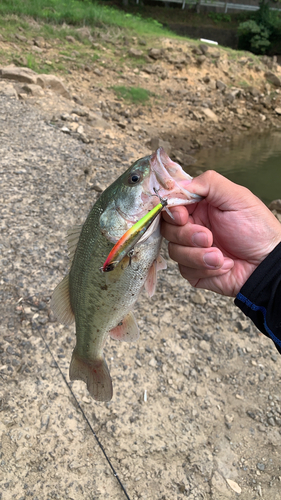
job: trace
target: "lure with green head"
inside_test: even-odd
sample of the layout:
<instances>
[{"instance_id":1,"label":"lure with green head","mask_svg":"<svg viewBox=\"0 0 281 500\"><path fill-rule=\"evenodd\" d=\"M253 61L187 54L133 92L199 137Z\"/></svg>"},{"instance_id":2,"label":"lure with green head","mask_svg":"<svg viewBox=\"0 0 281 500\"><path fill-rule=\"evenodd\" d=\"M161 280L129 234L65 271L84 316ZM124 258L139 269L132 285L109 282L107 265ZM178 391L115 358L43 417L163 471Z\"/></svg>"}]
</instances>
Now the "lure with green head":
<instances>
[{"instance_id":1,"label":"lure with green head","mask_svg":"<svg viewBox=\"0 0 281 500\"><path fill-rule=\"evenodd\" d=\"M117 265L121 262L124 257L129 254L132 249L145 233L162 210L167 205L168 201L160 198L160 203L151 210L143 217L132 226L119 240L112 249L102 267L100 268L101 272L106 272L113 271Z\"/></svg>"}]
</instances>

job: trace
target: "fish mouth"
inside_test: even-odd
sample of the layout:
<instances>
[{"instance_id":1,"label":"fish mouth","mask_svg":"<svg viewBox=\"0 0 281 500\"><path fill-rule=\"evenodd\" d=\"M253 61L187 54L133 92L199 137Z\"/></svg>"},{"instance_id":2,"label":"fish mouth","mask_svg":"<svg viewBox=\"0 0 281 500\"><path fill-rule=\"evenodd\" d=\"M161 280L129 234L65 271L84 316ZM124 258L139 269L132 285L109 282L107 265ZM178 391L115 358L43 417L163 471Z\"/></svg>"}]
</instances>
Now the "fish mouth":
<instances>
[{"instance_id":1,"label":"fish mouth","mask_svg":"<svg viewBox=\"0 0 281 500\"><path fill-rule=\"evenodd\" d=\"M157 196L163 199L167 199L169 207L173 206L191 204L199 201L203 198L196 194L190 192L187 188L193 178L185 172L183 170L181 166L171 160L162 147L160 147L150 156L149 163L150 161L151 174L148 181L149 183L145 190L146 194Z\"/></svg>"}]
</instances>

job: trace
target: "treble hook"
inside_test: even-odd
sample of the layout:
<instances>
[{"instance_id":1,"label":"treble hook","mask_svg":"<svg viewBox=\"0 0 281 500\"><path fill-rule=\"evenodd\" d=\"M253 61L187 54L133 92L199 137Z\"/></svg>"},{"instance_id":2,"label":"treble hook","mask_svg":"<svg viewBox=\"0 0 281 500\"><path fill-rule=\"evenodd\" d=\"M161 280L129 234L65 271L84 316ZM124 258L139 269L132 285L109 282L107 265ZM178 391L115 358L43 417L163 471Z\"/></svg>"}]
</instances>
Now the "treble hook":
<instances>
[{"instance_id":1,"label":"treble hook","mask_svg":"<svg viewBox=\"0 0 281 500\"><path fill-rule=\"evenodd\" d=\"M168 214L171 218L173 220L175 220L171 212L167 206L168 200L163 199L159 194L160 187L159 189L157 189L154 187L153 189L155 193L155 194L159 199L162 204L163 204L164 209Z\"/></svg>"}]
</instances>

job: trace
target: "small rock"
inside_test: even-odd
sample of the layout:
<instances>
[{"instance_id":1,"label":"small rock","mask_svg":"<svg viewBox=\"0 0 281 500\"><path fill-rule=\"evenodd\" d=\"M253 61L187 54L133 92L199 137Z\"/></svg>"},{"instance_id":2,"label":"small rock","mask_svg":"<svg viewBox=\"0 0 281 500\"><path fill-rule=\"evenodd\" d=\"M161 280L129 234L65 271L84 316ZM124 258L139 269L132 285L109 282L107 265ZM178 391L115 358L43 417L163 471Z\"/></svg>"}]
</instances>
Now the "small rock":
<instances>
[{"instance_id":1,"label":"small rock","mask_svg":"<svg viewBox=\"0 0 281 500\"><path fill-rule=\"evenodd\" d=\"M151 359L148 364L150 365L148 366L155 367L157 366L157 362L155 358L154 357L152 358Z\"/></svg>"},{"instance_id":2,"label":"small rock","mask_svg":"<svg viewBox=\"0 0 281 500\"><path fill-rule=\"evenodd\" d=\"M68 127L64 126L61 128L61 131L64 133L70 134L70 129Z\"/></svg>"},{"instance_id":3,"label":"small rock","mask_svg":"<svg viewBox=\"0 0 281 500\"><path fill-rule=\"evenodd\" d=\"M263 463L258 463L257 465L257 469L261 471L264 471L265 469L265 464Z\"/></svg>"},{"instance_id":4,"label":"small rock","mask_svg":"<svg viewBox=\"0 0 281 500\"><path fill-rule=\"evenodd\" d=\"M199 342L199 348L205 352L210 352L210 344L204 340L203 340Z\"/></svg>"},{"instance_id":5,"label":"small rock","mask_svg":"<svg viewBox=\"0 0 281 500\"><path fill-rule=\"evenodd\" d=\"M200 51L201 49L202 54L206 55L209 49L209 47L205 44L200 44L199 47Z\"/></svg>"},{"instance_id":6,"label":"small rock","mask_svg":"<svg viewBox=\"0 0 281 500\"><path fill-rule=\"evenodd\" d=\"M202 108L203 113L205 114L207 118L208 118L212 121L216 123L220 122L218 117L211 109L207 108L203 107L205 108Z\"/></svg>"},{"instance_id":7,"label":"small rock","mask_svg":"<svg viewBox=\"0 0 281 500\"><path fill-rule=\"evenodd\" d=\"M84 26L84 27L76 29L76 31L81 38L83 39L87 38L91 41L93 40L90 29L88 27Z\"/></svg>"},{"instance_id":8,"label":"small rock","mask_svg":"<svg viewBox=\"0 0 281 500\"><path fill-rule=\"evenodd\" d=\"M75 38L73 36L69 35L68 35L64 38L70 43L75 43L77 42Z\"/></svg>"},{"instance_id":9,"label":"small rock","mask_svg":"<svg viewBox=\"0 0 281 500\"><path fill-rule=\"evenodd\" d=\"M231 489L236 492L236 493L241 494L242 491L239 485L234 481L230 479L226 479L227 482Z\"/></svg>"},{"instance_id":10,"label":"small rock","mask_svg":"<svg viewBox=\"0 0 281 500\"><path fill-rule=\"evenodd\" d=\"M94 68L93 71L93 73L97 75L98 76L102 76L102 73L99 68Z\"/></svg>"},{"instance_id":11,"label":"small rock","mask_svg":"<svg viewBox=\"0 0 281 500\"><path fill-rule=\"evenodd\" d=\"M223 92L226 88L226 84L220 80L217 80L216 83L216 88L221 91Z\"/></svg>"},{"instance_id":12,"label":"small rock","mask_svg":"<svg viewBox=\"0 0 281 500\"><path fill-rule=\"evenodd\" d=\"M248 90L253 97L257 97L260 96L260 92L259 89L258 89L255 87L249 87Z\"/></svg>"},{"instance_id":13,"label":"small rock","mask_svg":"<svg viewBox=\"0 0 281 500\"><path fill-rule=\"evenodd\" d=\"M96 183L91 186L91 190L93 190L99 193L103 192L103 190L104 190L100 184Z\"/></svg>"},{"instance_id":14,"label":"small rock","mask_svg":"<svg viewBox=\"0 0 281 500\"><path fill-rule=\"evenodd\" d=\"M128 55L134 57L139 57L143 56L143 51L135 49L136 48L130 48L128 52Z\"/></svg>"},{"instance_id":15,"label":"small rock","mask_svg":"<svg viewBox=\"0 0 281 500\"><path fill-rule=\"evenodd\" d=\"M281 199L276 199L278 200L273 200L269 205L269 209L272 210L276 210L276 211L281 213ZM281 112L281 109L280 110Z\"/></svg>"},{"instance_id":16,"label":"small rock","mask_svg":"<svg viewBox=\"0 0 281 500\"><path fill-rule=\"evenodd\" d=\"M24 67L20 68L11 65L0 69L0 78L5 79L14 80L19 82L35 84L37 83L37 75L33 70Z\"/></svg>"},{"instance_id":17,"label":"small rock","mask_svg":"<svg viewBox=\"0 0 281 500\"><path fill-rule=\"evenodd\" d=\"M211 53L211 57L215 58L216 59L220 59L220 52L218 51L212 51Z\"/></svg>"},{"instance_id":18,"label":"small rock","mask_svg":"<svg viewBox=\"0 0 281 500\"><path fill-rule=\"evenodd\" d=\"M275 110L276 114L281 115L281 108L275 108Z\"/></svg>"},{"instance_id":19,"label":"small rock","mask_svg":"<svg viewBox=\"0 0 281 500\"><path fill-rule=\"evenodd\" d=\"M43 37L37 37L37 38L33 40L34 45L40 48L41 48L41 49L46 47L46 43Z\"/></svg>"},{"instance_id":20,"label":"small rock","mask_svg":"<svg viewBox=\"0 0 281 500\"><path fill-rule=\"evenodd\" d=\"M54 92L64 97L69 98L70 98L70 96L68 91L61 80L57 76L49 74L41 74L37 76L36 83L42 87L43 88L49 88Z\"/></svg>"},{"instance_id":21,"label":"small rock","mask_svg":"<svg viewBox=\"0 0 281 500\"><path fill-rule=\"evenodd\" d=\"M268 81L274 85L274 86L279 87L281 86L281 80L278 76L271 72L266 72L264 75L267 81Z\"/></svg>"},{"instance_id":22,"label":"small rock","mask_svg":"<svg viewBox=\"0 0 281 500\"><path fill-rule=\"evenodd\" d=\"M0 94L4 95L11 98L18 98L18 95L13 85L4 81L2 83L0 80Z\"/></svg>"},{"instance_id":23,"label":"small rock","mask_svg":"<svg viewBox=\"0 0 281 500\"><path fill-rule=\"evenodd\" d=\"M195 291L197 292L193 292L190 298L191 301L196 304L203 305L206 303L206 300L202 293L199 291Z\"/></svg>"},{"instance_id":24,"label":"small rock","mask_svg":"<svg viewBox=\"0 0 281 500\"><path fill-rule=\"evenodd\" d=\"M128 124L122 121L118 121L117 125L122 129L125 129L127 125Z\"/></svg>"},{"instance_id":25,"label":"small rock","mask_svg":"<svg viewBox=\"0 0 281 500\"><path fill-rule=\"evenodd\" d=\"M162 58L163 56L163 51L161 49L155 48L151 48L149 51L148 55L152 58L156 60Z\"/></svg>"},{"instance_id":26,"label":"small rock","mask_svg":"<svg viewBox=\"0 0 281 500\"><path fill-rule=\"evenodd\" d=\"M32 51L38 53L42 53L43 51L43 49L35 45L34 44L31 48Z\"/></svg>"},{"instance_id":27,"label":"small rock","mask_svg":"<svg viewBox=\"0 0 281 500\"><path fill-rule=\"evenodd\" d=\"M250 329L250 325L249 321L245 320L240 320L237 322L237 326L239 330L245 331L249 331Z\"/></svg>"},{"instance_id":28,"label":"small rock","mask_svg":"<svg viewBox=\"0 0 281 500\"><path fill-rule=\"evenodd\" d=\"M27 42L27 38L23 35L17 34L15 36L16 39L22 42Z\"/></svg>"},{"instance_id":29,"label":"small rock","mask_svg":"<svg viewBox=\"0 0 281 500\"><path fill-rule=\"evenodd\" d=\"M40 85L32 84L25 84L22 88L23 91L33 96L39 97L44 95L44 91L43 91L41 86Z\"/></svg>"},{"instance_id":30,"label":"small rock","mask_svg":"<svg viewBox=\"0 0 281 500\"><path fill-rule=\"evenodd\" d=\"M82 134L84 133L84 127L81 125L79 125L77 129L77 133Z\"/></svg>"},{"instance_id":31,"label":"small rock","mask_svg":"<svg viewBox=\"0 0 281 500\"><path fill-rule=\"evenodd\" d=\"M201 65L205 62L206 58L206 56L204 55L200 55L196 57L196 60L199 65Z\"/></svg>"}]
</instances>

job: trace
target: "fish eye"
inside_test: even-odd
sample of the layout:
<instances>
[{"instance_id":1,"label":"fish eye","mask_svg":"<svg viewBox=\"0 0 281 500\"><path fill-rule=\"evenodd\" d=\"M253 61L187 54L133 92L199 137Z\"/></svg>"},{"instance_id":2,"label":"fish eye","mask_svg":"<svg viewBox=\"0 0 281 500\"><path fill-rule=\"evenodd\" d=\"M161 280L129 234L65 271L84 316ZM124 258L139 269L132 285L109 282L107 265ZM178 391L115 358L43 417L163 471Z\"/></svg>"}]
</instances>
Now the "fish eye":
<instances>
[{"instance_id":1,"label":"fish eye","mask_svg":"<svg viewBox=\"0 0 281 500\"><path fill-rule=\"evenodd\" d=\"M133 185L137 184L142 180L142 176L141 172L137 171L131 173L128 179L128 184Z\"/></svg>"}]
</instances>

